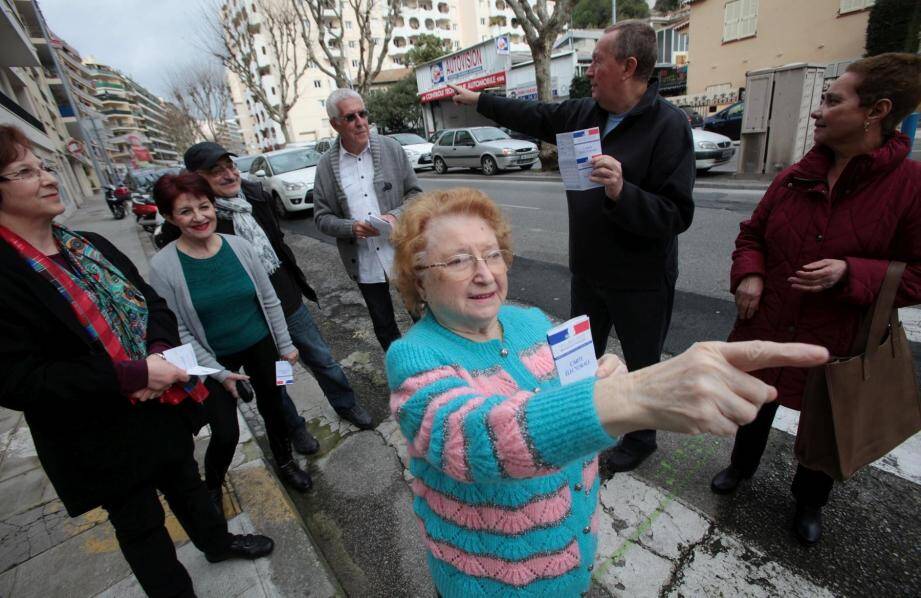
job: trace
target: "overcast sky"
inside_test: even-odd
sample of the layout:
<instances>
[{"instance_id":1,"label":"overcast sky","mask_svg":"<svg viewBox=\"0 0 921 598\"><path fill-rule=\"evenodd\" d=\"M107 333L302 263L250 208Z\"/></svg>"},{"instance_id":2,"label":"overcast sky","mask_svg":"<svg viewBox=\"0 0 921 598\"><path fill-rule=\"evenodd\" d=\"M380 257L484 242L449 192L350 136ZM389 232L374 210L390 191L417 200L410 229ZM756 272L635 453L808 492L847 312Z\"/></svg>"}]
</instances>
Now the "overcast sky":
<instances>
[{"instance_id":1,"label":"overcast sky","mask_svg":"<svg viewBox=\"0 0 921 598\"><path fill-rule=\"evenodd\" d=\"M82 55L91 55L100 62L114 67L127 74L156 94L165 95L164 74L172 68L206 60L207 56L196 47L196 38L203 25L199 10L203 0L37 0L52 31L71 45Z\"/></svg>"}]
</instances>

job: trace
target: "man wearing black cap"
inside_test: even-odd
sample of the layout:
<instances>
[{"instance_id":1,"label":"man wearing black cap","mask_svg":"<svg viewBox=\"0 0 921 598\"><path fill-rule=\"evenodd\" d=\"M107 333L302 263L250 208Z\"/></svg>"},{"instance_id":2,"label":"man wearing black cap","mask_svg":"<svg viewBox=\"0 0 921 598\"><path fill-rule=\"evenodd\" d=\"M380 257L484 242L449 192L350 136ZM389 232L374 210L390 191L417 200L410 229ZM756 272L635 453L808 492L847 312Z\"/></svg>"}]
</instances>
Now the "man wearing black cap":
<instances>
[{"instance_id":1,"label":"man wearing black cap","mask_svg":"<svg viewBox=\"0 0 921 598\"><path fill-rule=\"evenodd\" d=\"M264 256L272 284L282 304L290 334L304 364L311 370L330 404L340 416L363 430L373 427L371 417L356 401L355 394L341 367L332 356L330 350L302 300L302 296L317 303L317 295L308 283L291 250L284 242L284 235L271 208L270 199L259 184L243 180L230 157L236 157L217 143L203 142L191 146L183 156L186 168L199 174L208 182L217 199L218 233L235 234L249 239L257 226L268 240L275 255ZM305 423L287 393L283 393L283 410L295 450L304 454L316 453L320 444L307 431ZM164 224L164 235L168 241L178 237L178 229L172 226L168 234Z\"/></svg>"}]
</instances>

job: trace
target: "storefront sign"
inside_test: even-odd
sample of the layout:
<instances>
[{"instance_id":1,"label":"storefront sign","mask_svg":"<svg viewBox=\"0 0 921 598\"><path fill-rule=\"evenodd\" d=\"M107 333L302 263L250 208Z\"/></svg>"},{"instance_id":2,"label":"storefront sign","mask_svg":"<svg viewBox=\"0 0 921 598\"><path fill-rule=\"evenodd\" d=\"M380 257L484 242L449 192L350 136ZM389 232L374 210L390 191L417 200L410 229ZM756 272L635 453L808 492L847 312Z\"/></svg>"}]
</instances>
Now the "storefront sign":
<instances>
[{"instance_id":1,"label":"storefront sign","mask_svg":"<svg viewBox=\"0 0 921 598\"><path fill-rule=\"evenodd\" d=\"M506 72L509 68L510 56L501 50L508 47L508 39L506 35L498 38L490 39L430 63L419 66L416 70L416 77L420 102L425 103L449 97L454 94L446 84L462 85L472 91L505 84Z\"/></svg>"},{"instance_id":2,"label":"storefront sign","mask_svg":"<svg viewBox=\"0 0 921 598\"><path fill-rule=\"evenodd\" d=\"M459 86L474 91L504 85L506 81L506 75L504 71L502 71L460 83ZM426 103L443 99L454 95L454 91L448 87L441 87L422 94L419 97L420 103Z\"/></svg>"}]
</instances>

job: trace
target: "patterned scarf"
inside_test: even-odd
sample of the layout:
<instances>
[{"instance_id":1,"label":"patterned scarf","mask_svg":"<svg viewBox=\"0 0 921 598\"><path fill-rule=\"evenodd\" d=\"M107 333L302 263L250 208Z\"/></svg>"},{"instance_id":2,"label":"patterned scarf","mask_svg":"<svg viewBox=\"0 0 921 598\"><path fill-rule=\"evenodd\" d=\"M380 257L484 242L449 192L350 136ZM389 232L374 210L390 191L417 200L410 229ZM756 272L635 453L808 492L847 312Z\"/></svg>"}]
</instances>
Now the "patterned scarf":
<instances>
[{"instance_id":1,"label":"patterned scarf","mask_svg":"<svg viewBox=\"0 0 921 598\"><path fill-rule=\"evenodd\" d=\"M62 255L74 271L63 268L23 239L5 227L0 226L0 236L16 249L34 271L51 283L70 305L89 336L101 342L112 360L137 360L146 358L146 336L148 309L143 294L93 246L84 238L65 228L54 224L53 235Z\"/></svg>"},{"instance_id":2,"label":"patterned scarf","mask_svg":"<svg viewBox=\"0 0 921 598\"><path fill-rule=\"evenodd\" d=\"M252 215L252 205L241 196L230 198L217 197L215 202L218 217L227 220L232 220L235 233L250 242L255 248L257 254L267 273L271 275L280 267L281 263L270 242L265 232Z\"/></svg>"}]
</instances>

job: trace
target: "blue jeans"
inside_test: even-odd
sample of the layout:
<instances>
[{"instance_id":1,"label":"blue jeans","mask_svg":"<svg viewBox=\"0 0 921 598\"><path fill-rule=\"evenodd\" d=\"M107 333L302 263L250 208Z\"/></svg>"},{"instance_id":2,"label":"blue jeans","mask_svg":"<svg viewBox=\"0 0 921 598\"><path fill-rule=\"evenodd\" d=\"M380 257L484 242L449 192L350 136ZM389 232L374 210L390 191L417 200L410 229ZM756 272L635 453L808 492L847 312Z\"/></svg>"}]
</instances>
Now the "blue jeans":
<instances>
[{"instance_id":1,"label":"blue jeans","mask_svg":"<svg viewBox=\"0 0 921 598\"><path fill-rule=\"evenodd\" d=\"M330 404L336 410L352 408L356 403L355 394L342 368L332 356L329 347L322 336L306 306L302 304L295 312L286 318L289 333L303 363L312 372ZM292 430L304 425L305 421L299 414L287 392L283 392L282 409L288 429Z\"/></svg>"}]
</instances>

